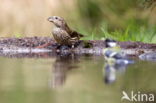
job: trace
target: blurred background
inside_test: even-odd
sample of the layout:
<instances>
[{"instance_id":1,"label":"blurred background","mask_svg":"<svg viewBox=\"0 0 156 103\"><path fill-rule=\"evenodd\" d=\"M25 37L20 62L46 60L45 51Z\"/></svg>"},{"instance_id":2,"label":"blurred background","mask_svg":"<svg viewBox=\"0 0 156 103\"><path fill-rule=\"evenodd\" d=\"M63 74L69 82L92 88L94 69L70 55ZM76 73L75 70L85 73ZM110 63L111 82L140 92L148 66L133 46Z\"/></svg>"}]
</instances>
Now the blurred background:
<instances>
[{"instance_id":1,"label":"blurred background","mask_svg":"<svg viewBox=\"0 0 156 103\"><path fill-rule=\"evenodd\" d=\"M152 42L156 42L155 36L156 32L156 11L155 4L156 6L155 0L0 0L0 14L1 12L0 21L0 37L13 37L36 36L51 36L51 32L52 24L47 21L47 17L55 15L60 16L65 18L68 23L70 27L87 35L87 39L102 39L108 37L123 41L128 40L137 41Z\"/></svg>"}]
</instances>

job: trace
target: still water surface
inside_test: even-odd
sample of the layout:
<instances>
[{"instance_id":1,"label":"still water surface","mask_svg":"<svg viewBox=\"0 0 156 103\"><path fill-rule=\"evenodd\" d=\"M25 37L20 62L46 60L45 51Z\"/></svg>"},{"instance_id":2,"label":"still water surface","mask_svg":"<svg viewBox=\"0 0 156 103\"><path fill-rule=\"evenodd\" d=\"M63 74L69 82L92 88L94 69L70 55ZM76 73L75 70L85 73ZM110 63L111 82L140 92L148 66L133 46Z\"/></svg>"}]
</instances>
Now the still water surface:
<instances>
[{"instance_id":1,"label":"still water surface","mask_svg":"<svg viewBox=\"0 0 156 103\"><path fill-rule=\"evenodd\" d=\"M106 73L104 67L105 65L103 56L88 56L90 55L82 56L77 56L73 55L61 56L60 55L54 56L49 56L45 55L39 58L38 57L32 58L28 57L20 58L12 57L14 58L4 57L0 57L0 103L121 103L122 92L123 90L130 94L132 90L136 92L140 91L144 93L156 93L156 62L142 61L136 60L135 64L129 66L123 71L116 72L115 76L116 80L109 84L105 82Z\"/></svg>"}]
</instances>

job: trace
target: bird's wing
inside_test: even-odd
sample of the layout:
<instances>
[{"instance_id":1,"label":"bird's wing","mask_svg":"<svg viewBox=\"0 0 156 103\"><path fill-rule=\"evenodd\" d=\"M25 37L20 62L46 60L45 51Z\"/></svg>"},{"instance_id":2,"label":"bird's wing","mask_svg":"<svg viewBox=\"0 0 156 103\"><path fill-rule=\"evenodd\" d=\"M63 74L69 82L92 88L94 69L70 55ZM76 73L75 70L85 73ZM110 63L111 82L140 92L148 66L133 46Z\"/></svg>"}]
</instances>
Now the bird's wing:
<instances>
[{"instance_id":1,"label":"bird's wing","mask_svg":"<svg viewBox=\"0 0 156 103\"><path fill-rule=\"evenodd\" d=\"M59 32L62 39L63 40L69 40L71 38L69 34L64 30L60 30L60 32Z\"/></svg>"},{"instance_id":2,"label":"bird's wing","mask_svg":"<svg viewBox=\"0 0 156 103\"><path fill-rule=\"evenodd\" d=\"M79 37L84 37L84 35L75 31L71 31L73 32L69 35L72 37L76 37L81 38Z\"/></svg>"},{"instance_id":3,"label":"bird's wing","mask_svg":"<svg viewBox=\"0 0 156 103\"><path fill-rule=\"evenodd\" d=\"M57 28L55 28L52 33L53 33L53 35L56 41L61 44L65 44L68 43L69 39L71 38L69 34L64 30Z\"/></svg>"},{"instance_id":4,"label":"bird's wing","mask_svg":"<svg viewBox=\"0 0 156 103\"><path fill-rule=\"evenodd\" d=\"M78 37L72 37L64 30L60 30L61 39L62 37L63 39L61 40L64 40L64 42L69 44L73 44L78 41Z\"/></svg>"}]
</instances>

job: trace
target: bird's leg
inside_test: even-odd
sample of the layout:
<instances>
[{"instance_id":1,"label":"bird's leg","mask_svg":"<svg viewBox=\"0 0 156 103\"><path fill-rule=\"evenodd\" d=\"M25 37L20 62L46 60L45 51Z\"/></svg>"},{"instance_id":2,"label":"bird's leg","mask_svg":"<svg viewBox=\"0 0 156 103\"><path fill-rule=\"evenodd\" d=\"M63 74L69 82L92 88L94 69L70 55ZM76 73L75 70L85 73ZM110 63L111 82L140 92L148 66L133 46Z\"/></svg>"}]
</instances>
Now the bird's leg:
<instances>
[{"instance_id":1,"label":"bird's leg","mask_svg":"<svg viewBox=\"0 0 156 103\"><path fill-rule=\"evenodd\" d=\"M81 42L82 41L78 41L74 43L72 43L71 48L73 49L78 46Z\"/></svg>"},{"instance_id":2,"label":"bird's leg","mask_svg":"<svg viewBox=\"0 0 156 103\"><path fill-rule=\"evenodd\" d=\"M73 49L75 46L73 43L71 47Z\"/></svg>"}]
</instances>

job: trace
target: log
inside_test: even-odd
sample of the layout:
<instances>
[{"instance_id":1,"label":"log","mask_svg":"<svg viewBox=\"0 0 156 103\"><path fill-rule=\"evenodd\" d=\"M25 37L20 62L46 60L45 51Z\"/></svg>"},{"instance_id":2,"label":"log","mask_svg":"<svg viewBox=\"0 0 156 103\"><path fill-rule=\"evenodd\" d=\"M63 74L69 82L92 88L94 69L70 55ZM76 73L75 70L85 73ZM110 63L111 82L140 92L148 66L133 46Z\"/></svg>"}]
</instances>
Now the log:
<instances>
[{"instance_id":1,"label":"log","mask_svg":"<svg viewBox=\"0 0 156 103\"><path fill-rule=\"evenodd\" d=\"M0 55L8 54L12 55L11 54L15 55L24 53L24 54L47 53L54 53L54 54L59 52L64 53L72 53L80 55L86 54L97 55L101 55L103 54L103 50L105 47L105 41L103 40L80 40L80 41L75 48L71 49L72 48L65 50L58 50L58 48L56 48L57 43L50 37L25 37L23 38L0 38ZM121 47L122 51L126 54L130 56L136 56L136 57L140 55L141 54L145 53L156 52L156 44L152 44L139 42L134 42L128 41L126 42L118 42L118 43ZM46 46L42 48L39 47L43 47L41 46L46 44L50 44Z\"/></svg>"}]
</instances>

